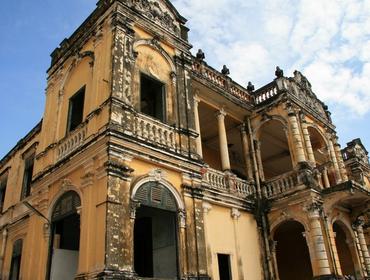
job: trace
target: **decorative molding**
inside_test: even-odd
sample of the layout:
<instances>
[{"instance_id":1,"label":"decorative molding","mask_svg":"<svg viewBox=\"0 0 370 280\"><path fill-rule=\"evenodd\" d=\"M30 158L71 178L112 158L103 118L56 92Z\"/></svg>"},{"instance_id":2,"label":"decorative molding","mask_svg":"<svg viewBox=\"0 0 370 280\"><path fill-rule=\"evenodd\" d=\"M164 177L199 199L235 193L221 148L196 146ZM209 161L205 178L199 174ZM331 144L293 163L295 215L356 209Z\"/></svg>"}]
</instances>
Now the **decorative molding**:
<instances>
[{"instance_id":1,"label":"decorative molding","mask_svg":"<svg viewBox=\"0 0 370 280\"><path fill-rule=\"evenodd\" d=\"M239 210L240 209L234 208L232 208L231 211L231 216L234 220L238 220L240 218L241 214Z\"/></svg>"},{"instance_id":2,"label":"decorative molding","mask_svg":"<svg viewBox=\"0 0 370 280\"><path fill-rule=\"evenodd\" d=\"M152 179L158 182L167 178L167 173L161 169L159 168L158 168L156 169L151 170L148 174L148 175L153 178Z\"/></svg>"},{"instance_id":3,"label":"decorative molding","mask_svg":"<svg viewBox=\"0 0 370 280\"><path fill-rule=\"evenodd\" d=\"M204 214L208 214L210 210L211 211L212 210L212 206L211 204L207 202L203 202L202 206L203 208Z\"/></svg>"}]
</instances>

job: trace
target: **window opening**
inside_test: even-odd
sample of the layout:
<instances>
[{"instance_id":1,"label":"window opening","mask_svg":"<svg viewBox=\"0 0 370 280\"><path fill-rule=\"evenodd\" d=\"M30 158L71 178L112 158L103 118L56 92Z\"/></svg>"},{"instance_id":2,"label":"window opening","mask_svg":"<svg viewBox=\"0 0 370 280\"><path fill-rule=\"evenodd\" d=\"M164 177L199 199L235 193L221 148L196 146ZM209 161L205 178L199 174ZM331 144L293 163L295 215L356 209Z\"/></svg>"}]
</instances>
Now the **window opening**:
<instances>
[{"instance_id":1,"label":"window opening","mask_svg":"<svg viewBox=\"0 0 370 280\"><path fill-rule=\"evenodd\" d=\"M136 210L136 216L134 228L134 265L136 273L141 277L151 277L165 279L178 279L178 248L177 205L174 197L170 190L157 182L148 182L140 187L135 194L135 199L139 201L141 206Z\"/></svg>"},{"instance_id":2,"label":"window opening","mask_svg":"<svg viewBox=\"0 0 370 280\"><path fill-rule=\"evenodd\" d=\"M219 274L220 280L230 280L232 279L231 274L230 259L230 255L226 254L217 254L218 260Z\"/></svg>"},{"instance_id":3,"label":"window opening","mask_svg":"<svg viewBox=\"0 0 370 280\"><path fill-rule=\"evenodd\" d=\"M69 105L68 121L67 128L67 132L71 132L72 131L82 123L83 119L84 104L85 94L85 86L84 86L75 94L70 98Z\"/></svg>"},{"instance_id":4,"label":"window opening","mask_svg":"<svg viewBox=\"0 0 370 280\"><path fill-rule=\"evenodd\" d=\"M81 204L80 199L76 192L71 191L66 193L59 199L54 208L51 219L52 223L51 227L52 233L52 241L50 247L50 264L48 272L49 276L49 279L56 280L73 280L77 273L79 253L80 241L80 217L76 210Z\"/></svg>"},{"instance_id":5,"label":"window opening","mask_svg":"<svg viewBox=\"0 0 370 280\"><path fill-rule=\"evenodd\" d=\"M20 273L21 263L22 251L23 243L22 239L21 239L14 241L13 248L12 258L11 260L10 273L9 280L16 280L20 279Z\"/></svg>"},{"instance_id":6,"label":"window opening","mask_svg":"<svg viewBox=\"0 0 370 280\"><path fill-rule=\"evenodd\" d=\"M5 177L1 178L0 183L0 214L3 211L5 198L6 190L7 180L7 176L3 176Z\"/></svg>"},{"instance_id":7,"label":"window opening","mask_svg":"<svg viewBox=\"0 0 370 280\"><path fill-rule=\"evenodd\" d=\"M140 111L145 114L158 119L163 122L165 121L165 88L164 84L144 74L141 74L141 90L140 95L141 93L140 106Z\"/></svg>"},{"instance_id":8,"label":"window opening","mask_svg":"<svg viewBox=\"0 0 370 280\"><path fill-rule=\"evenodd\" d=\"M165 279L177 279L178 275L177 252L177 241L176 212L173 212L145 206L141 206L137 211L134 229L134 263L135 271L139 277L151 277Z\"/></svg>"},{"instance_id":9,"label":"window opening","mask_svg":"<svg viewBox=\"0 0 370 280\"><path fill-rule=\"evenodd\" d=\"M21 199L23 199L29 196L31 192L31 185L33 172L34 162L34 154L25 159L25 164L23 182L22 191L21 195Z\"/></svg>"}]
</instances>

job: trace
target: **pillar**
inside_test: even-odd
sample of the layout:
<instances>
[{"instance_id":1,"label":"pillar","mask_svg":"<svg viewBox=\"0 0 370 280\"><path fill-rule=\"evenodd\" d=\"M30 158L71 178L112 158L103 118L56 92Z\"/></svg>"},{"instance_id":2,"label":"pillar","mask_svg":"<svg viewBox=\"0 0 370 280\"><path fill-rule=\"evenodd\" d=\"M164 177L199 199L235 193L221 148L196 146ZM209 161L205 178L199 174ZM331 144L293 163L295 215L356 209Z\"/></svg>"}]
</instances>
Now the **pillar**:
<instances>
[{"instance_id":1,"label":"pillar","mask_svg":"<svg viewBox=\"0 0 370 280\"><path fill-rule=\"evenodd\" d=\"M330 275L331 273L328 259L328 255L326 250L323 232L321 225L320 218L319 207L315 204L313 204L308 207L308 216L310 224L310 237L312 241L314 254L313 254L315 259L311 261L314 267L313 268L314 276Z\"/></svg>"},{"instance_id":2,"label":"pillar","mask_svg":"<svg viewBox=\"0 0 370 280\"><path fill-rule=\"evenodd\" d=\"M248 130L246 125L243 125L241 129L242 139L243 148L243 152L246 168L247 173L248 177L249 180L253 180L253 175L252 164L250 155L250 151L248 135L247 130Z\"/></svg>"},{"instance_id":3,"label":"pillar","mask_svg":"<svg viewBox=\"0 0 370 280\"><path fill-rule=\"evenodd\" d=\"M343 275L341 268L340 262L335 240L336 234L333 230L333 225L331 224L326 220L325 222L328 230L329 240L330 248L331 246L333 257L332 255L333 260L333 264L335 268L337 274L342 275Z\"/></svg>"},{"instance_id":4,"label":"pillar","mask_svg":"<svg viewBox=\"0 0 370 280\"><path fill-rule=\"evenodd\" d=\"M2 245L0 253L0 277L1 279L1 274L3 270L3 266L4 262L5 252L7 240L8 234L8 230L5 228L2 233Z\"/></svg>"},{"instance_id":5,"label":"pillar","mask_svg":"<svg viewBox=\"0 0 370 280\"><path fill-rule=\"evenodd\" d=\"M220 151L222 170L226 171L231 169L229 156L227 138L226 130L225 125L225 119L226 113L222 108L218 113L217 111L218 127L219 139Z\"/></svg>"},{"instance_id":6,"label":"pillar","mask_svg":"<svg viewBox=\"0 0 370 280\"><path fill-rule=\"evenodd\" d=\"M335 140L334 149L335 147L335 152L339 167L339 171L340 171L341 178L344 182L348 181L348 178L347 173L343 159L343 157L341 151L340 145Z\"/></svg>"},{"instance_id":7,"label":"pillar","mask_svg":"<svg viewBox=\"0 0 370 280\"><path fill-rule=\"evenodd\" d=\"M124 279L131 278L134 274L134 262L133 233L135 217L133 209L137 206L131 199L131 173L133 171L126 163L132 160L128 155L124 163L120 162L112 157L105 165L107 174L107 192L105 225L106 229L105 242L105 269L99 273L98 280L119 279Z\"/></svg>"},{"instance_id":8,"label":"pillar","mask_svg":"<svg viewBox=\"0 0 370 280\"><path fill-rule=\"evenodd\" d=\"M333 163L334 170L337 184L342 182L341 173L340 175L339 167L337 159L334 148L333 144L330 133L327 138L328 140L328 145L330 157Z\"/></svg>"},{"instance_id":9,"label":"pillar","mask_svg":"<svg viewBox=\"0 0 370 280\"><path fill-rule=\"evenodd\" d=\"M302 138L299 130L298 123L296 115L294 111L292 111L288 113L289 118L289 122L292 134L293 140L293 144L294 146L297 163L306 161L305 152L304 153Z\"/></svg>"},{"instance_id":10,"label":"pillar","mask_svg":"<svg viewBox=\"0 0 370 280\"><path fill-rule=\"evenodd\" d=\"M196 94L194 97L194 109L195 125L195 129L198 134L198 136L196 139L196 146L197 152L201 159L202 158L203 158L202 148L202 144L200 128L200 124L198 107L200 100L198 96Z\"/></svg>"},{"instance_id":11,"label":"pillar","mask_svg":"<svg viewBox=\"0 0 370 280\"><path fill-rule=\"evenodd\" d=\"M324 167L322 176L323 176L324 188L330 188L330 183L328 175L328 171L327 167Z\"/></svg>"},{"instance_id":12,"label":"pillar","mask_svg":"<svg viewBox=\"0 0 370 280\"><path fill-rule=\"evenodd\" d=\"M301 128L302 128L303 136L305 143L305 144L307 151L308 156L308 160L315 165L316 165L314 154L308 129L306 120L302 119ZM304 118L304 117L305 116L301 117Z\"/></svg>"},{"instance_id":13,"label":"pillar","mask_svg":"<svg viewBox=\"0 0 370 280\"><path fill-rule=\"evenodd\" d=\"M257 140L256 139L255 144L256 153L258 168L258 173L259 171L261 181L263 181L265 180L263 166L261 152L261 142Z\"/></svg>"},{"instance_id":14,"label":"pillar","mask_svg":"<svg viewBox=\"0 0 370 280\"><path fill-rule=\"evenodd\" d=\"M364 218L363 217L359 217L353 225L356 232L356 238L358 242L360 251L361 251L362 255L362 260L365 272L366 272L367 276L370 276L370 257L363 229L364 222Z\"/></svg>"}]
</instances>

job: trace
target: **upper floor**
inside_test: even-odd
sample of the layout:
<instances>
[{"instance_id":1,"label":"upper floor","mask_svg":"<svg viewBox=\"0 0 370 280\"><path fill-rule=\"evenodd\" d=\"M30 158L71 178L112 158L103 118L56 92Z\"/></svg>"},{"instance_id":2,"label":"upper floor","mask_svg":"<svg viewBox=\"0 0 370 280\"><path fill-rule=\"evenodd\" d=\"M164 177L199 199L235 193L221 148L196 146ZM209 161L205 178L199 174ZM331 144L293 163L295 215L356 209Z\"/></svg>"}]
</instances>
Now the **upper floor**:
<instances>
[{"instance_id":1,"label":"upper floor","mask_svg":"<svg viewBox=\"0 0 370 280\"><path fill-rule=\"evenodd\" d=\"M189 173L193 172L201 176L204 187L245 198L261 195L272 199L293 191L300 185L311 185L323 190L336 186L352 179L366 189L369 185L369 163L355 155L349 156L352 150L361 149L367 154L361 143L355 139L342 154L327 106L316 97L307 78L296 70L293 77L286 77L281 69L277 68L272 82L256 90L251 83L245 88L228 77L230 73L226 66L219 72L206 63L204 54L200 49L195 57L190 54L191 45L188 43L186 21L167 0L105 1L101 0L94 11L79 28L52 53L52 60L48 73L45 110L42 121L0 162L1 190L6 185L6 195L0 195L5 210L32 193L31 183L39 180L70 161L79 153L99 139L106 137L135 152L138 157L148 157L169 166L176 160L181 160Z\"/></svg>"}]
</instances>

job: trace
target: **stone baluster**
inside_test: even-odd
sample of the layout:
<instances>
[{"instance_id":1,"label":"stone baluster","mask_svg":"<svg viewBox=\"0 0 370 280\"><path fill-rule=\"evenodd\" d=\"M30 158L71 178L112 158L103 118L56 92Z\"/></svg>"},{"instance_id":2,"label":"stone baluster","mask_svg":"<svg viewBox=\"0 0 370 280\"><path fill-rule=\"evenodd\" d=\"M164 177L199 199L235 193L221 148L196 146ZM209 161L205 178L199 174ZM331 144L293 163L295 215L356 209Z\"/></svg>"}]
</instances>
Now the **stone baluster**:
<instances>
[{"instance_id":1,"label":"stone baluster","mask_svg":"<svg viewBox=\"0 0 370 280\"><path fill-rule=\"evenodd\" d=\"M229 156L227 138L226 130L225 125L225 120L226 112L222 109L218 111L216 115L218 120L218 125L219 141L220 149L221 161L222 169L223 171L227 171L231 169Z\"/></svg>"},{"instance_id":2,"label":"stone baluster","mask_svg":"<svg viewBox=\"0 0 370 280\"><path fill-rule=\"evenodd\" d=\"M328 255L326 250L324 238L323 231L320 220L320 206L314 203L306 208L308 213L308 217L310 222L310 237L312 241L314 253L314 260L311 261L314 266L314 276L330 275L331 273L328 259Z\"/></svg>"},{"instance_id":3,"label":"stone baluster","mask_svg":"<svg viewBox=\"0 0 370 280\"><path fill-rule=\"evenodd\" d=\"M340 175L339 167L337 159L334 148L333 143L331 138L332 138L330 134L329 133L327 138L328 140L328 146L330 157L333 163L336 180L336 182L337 184L342 182L341 173Z\"/></svg>"},{"instance_id":4,"label":"stone baluster","mask_svg":"<svg viewBox=\"0 0 370 280\"><path fill-rule=\"evenodd\" d=\"M293 144L294 146L296 159L297 163L306 161L306 158L305 153L303 147L303 143L301 133L300 134L297 118L295 113L292 109L288 114L289 118L289 122L293 139Z\"/></svg>"},{"instance_id":5,"label":"stone baluster","mask_svg":"<svg viewBox=\"0 0 370 280\"><path fill-rule=\"evenodd\" d=\"M310 136L308 130L307 122L304 118L304 115L302 115L301 118L302 119L301 126L305 143L306 148L308 156L308 160L315 166L315 159L311 141Z\"/></svg>"},{"instance_id":6,"label":"stone baluster","mask_svg":"<svg viewBox=\"0 0 370 280\"><path fill-rule=\"evenodd\" d=\"M362 256L363 260L362 260L364 267L367 276L370 276L370 258L369 251L367 246L365 237L363 229L364 222L364 218L363 217L359 217L355 222L353 225L353 227L356 233L355 235L360 248L359 248L362 254Z\"/></svg>"},{"instance_id":7,"label":"stone baluster","mask_svg":"<svg viewBox=\"0 0 370 280\"><path fill-rule=\"evenodd\" d=\"M195 129L198 134L198 136L196 139L196 147L198 155L202 158L203 156L202 147L202 143L200 127L199 113L198 108L200 100L198 96L196 95L195 94L194 101L194 107L195 125Z\"/></svg>"},{"instance_id":8,"label":"stone baluster","mask_svg":"<svg viewBox=\"0 0 370 280\"><path fill-rule=\"evenodd\" d=\"M248 177L249 180L253 180L253 172L251 158L250 153L250 149L248 133L248 129L246 125L244 124L241 129L242 138L243 148L243 152L245 161L246 169Z\"/></svg>"}]
</instances>

